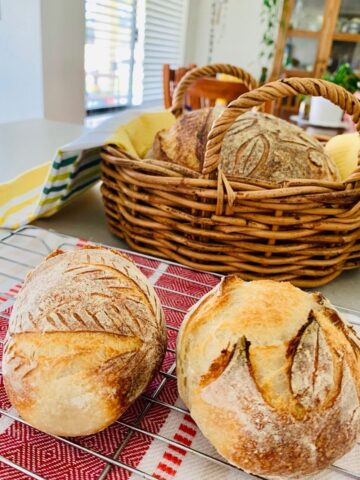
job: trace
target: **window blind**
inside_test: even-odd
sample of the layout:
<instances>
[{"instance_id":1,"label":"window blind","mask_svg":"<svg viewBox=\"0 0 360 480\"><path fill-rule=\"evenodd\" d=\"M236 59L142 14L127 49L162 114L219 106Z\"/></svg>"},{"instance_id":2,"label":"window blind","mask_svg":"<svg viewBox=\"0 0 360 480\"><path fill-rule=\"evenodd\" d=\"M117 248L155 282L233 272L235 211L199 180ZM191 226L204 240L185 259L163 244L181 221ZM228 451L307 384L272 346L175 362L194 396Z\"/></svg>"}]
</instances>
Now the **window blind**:
<instances>
[{"instance_id":1,"label":"window blind","mask_svg":"<svg viewBox=\"0 0 360 480\"><path fill-rule=\"evenodd\" d=\"M85 61L86 83L86 104L88 110L121 106L131 104L132 94L132 80L134 64L134 48L136 37L136 0L85 0L86 28Z\"/></svg>"},{"instance_id":2,"label":"window blind","mask_svg":"<svg viewBox=\"0 0 360 480\"><path fill-rule=\"evenodd\" d=\"M176 68L182 65L183 61L183 48L185 32L185 21L187 6L187 0L145 0L144 50L143 71L143 103L162 103L163 96L162 85L162 67L165 62Z\"/></svg>"}]
</instances>

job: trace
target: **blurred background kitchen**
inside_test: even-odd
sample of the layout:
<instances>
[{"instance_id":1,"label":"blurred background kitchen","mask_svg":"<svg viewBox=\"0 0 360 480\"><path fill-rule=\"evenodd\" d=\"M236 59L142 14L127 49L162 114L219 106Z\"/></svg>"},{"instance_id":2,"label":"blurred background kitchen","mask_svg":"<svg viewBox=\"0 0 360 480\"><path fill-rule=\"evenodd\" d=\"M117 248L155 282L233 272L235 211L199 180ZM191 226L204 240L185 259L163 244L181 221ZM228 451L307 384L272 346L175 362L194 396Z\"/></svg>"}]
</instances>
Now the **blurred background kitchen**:
<instances>
[{"instance_id":1,"label":"blurred background kitchen","mask_svg":"<svg viewBox=\"0 0 360 480\"><path fill-rule=\"evenodd\" d=\"M164 99L163 64L169 64L174 69L192 64L199 65L216 62L231 63L242 67L262 81L287 76L311 76L320 77L333 73L344 64L358 74L360 67L360 0L71 0L0 0L0 122L12 122L36 118L94 125L105 116L124 108L162 106ZM298 113L299 100L291 105L283 105L283 116Z\"/></svg>"}]
</instances>

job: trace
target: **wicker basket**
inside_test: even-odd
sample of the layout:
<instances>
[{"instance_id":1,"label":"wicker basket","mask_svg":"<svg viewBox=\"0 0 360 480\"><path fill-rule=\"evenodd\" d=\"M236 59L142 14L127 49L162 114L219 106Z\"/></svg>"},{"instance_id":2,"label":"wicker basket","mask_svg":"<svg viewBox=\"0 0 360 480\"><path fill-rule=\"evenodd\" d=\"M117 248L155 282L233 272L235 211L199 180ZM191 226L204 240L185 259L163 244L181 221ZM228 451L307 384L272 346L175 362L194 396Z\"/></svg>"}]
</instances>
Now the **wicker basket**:
<instances>
[{"instance_id":1,"label":"wicker basket","mask_svg":"<svg viewBox=\"0 0 360 480\"><path fill-rule=\"evenodd\" d=\"M237 272L245 279L267 278L290 281L297 286L312 287L325 284L338 276L344 270L360 266L360 166L343 182L335 182L303 179L279 184L240 178L235 179L227 178L218 166L220 146L227 129L240 114L267 101L298 94L326 97L350 114L360 130L360 102L350 93L334 84L319 79L289 78L270 83L244 94L231 104L215 123L209 135L203 173L199 174L171 163L129 157L127 153L114 146L105 147L102 156L103 194L108 222L111 231L125 240L133 249L173 260L201 270L225 273ZM174 113L181 114L181 99L185 88L195 76L191 71L178 86L174 99ZM195 75L202 74L204 70L197 69Z\"/></svg>"}]
</instances>

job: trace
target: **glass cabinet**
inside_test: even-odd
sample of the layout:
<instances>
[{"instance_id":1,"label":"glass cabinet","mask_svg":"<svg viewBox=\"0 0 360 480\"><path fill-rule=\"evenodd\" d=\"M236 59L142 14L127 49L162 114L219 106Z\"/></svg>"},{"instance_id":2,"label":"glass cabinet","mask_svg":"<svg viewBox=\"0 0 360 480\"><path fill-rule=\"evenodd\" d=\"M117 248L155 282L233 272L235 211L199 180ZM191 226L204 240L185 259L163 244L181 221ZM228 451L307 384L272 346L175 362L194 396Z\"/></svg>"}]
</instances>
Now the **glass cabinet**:
<instances>
[{"instance_id":1,"label":"glass cabinet","mask_svg":"<svg viewBox=\"0 0 360 480\"><path fill-rule=\"evenodd\" d=\"M271 76L272 80L284 76L308 76L321 77L326 70L334 71L341 63L348 63L356 70L360 69L360 0L284 0Z\"/></svg>"}]
</instances>

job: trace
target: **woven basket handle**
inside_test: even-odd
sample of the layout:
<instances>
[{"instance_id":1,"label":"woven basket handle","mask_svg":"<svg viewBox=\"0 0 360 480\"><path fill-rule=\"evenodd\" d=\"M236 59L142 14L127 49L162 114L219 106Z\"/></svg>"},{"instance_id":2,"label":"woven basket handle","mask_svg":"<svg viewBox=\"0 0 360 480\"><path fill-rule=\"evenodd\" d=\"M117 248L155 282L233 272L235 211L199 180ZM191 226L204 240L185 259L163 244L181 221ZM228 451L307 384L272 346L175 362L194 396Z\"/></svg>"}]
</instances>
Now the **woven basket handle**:
<instances>
[{"instance_id":1,"label":"woven basket handle","mask_svg":"<svg viewBox=\"0 0 360 480\"><path fill-rule=\"evenodd\" d=\"M213 64L200 67L198 67L191 70L181 79L176 88L173 95L173 99L171 111L178 118L183 112L184 97L187 89L196 79L204 77L213 77L218 73L228 74L239 78L249 90L256 88L258 84L255 78L251 74L239 67L228 64Z\"/></svg>"},{"instance_id":2,"label":"woven basket handle","mask_svg":"<svg viewBox=\"0 0 360 480\"><path fill-rule=\"evenodd\" d=\"M324 80L311 78L299 78L295 77L275 81L264 85L256 89L243 94L238 99L231 102L228 106L215 122L208 136L203 169L202 174L207 175L216 170L219 165L221 144L228 128L233 124L237 117L253 108L261 105L265 102L289 96L300 94L314 96L322 96L341 108L351 115L358 131L360 132L360 102L356 97L343 88L333 83Z\"/></svg>"}]
</instances>

